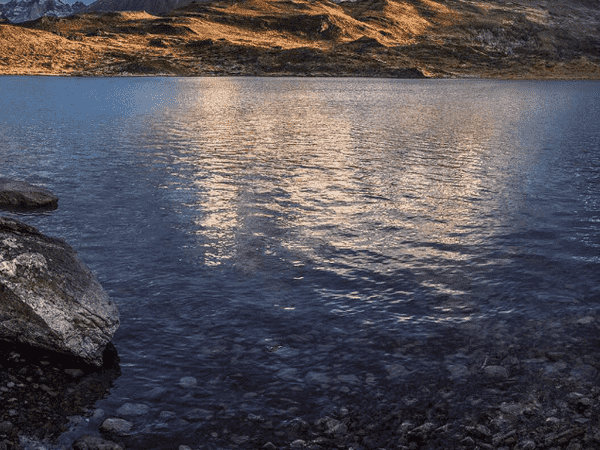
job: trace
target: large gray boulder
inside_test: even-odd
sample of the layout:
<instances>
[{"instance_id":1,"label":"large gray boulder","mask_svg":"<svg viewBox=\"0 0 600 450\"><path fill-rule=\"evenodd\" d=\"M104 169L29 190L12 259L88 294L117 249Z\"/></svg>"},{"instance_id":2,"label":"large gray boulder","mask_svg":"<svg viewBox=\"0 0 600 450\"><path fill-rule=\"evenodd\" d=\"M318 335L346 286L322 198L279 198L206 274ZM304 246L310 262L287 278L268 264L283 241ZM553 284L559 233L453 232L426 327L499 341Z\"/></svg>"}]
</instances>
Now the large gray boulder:
<instances>
[{"instance_id":1,"label":"large gray boulder","mask_svg":"<svg viewBox=\"0 0 600 450\"><path fill-rule=\"evenodd\" d=\"M23 181L12 180L4 178L0 178L0 207L19 208L31 209L32 208L44 208L55 209L58 205L58 197L48 190L44 188L32 185Z\"/></svg>"},{"instance_id":2,"label":"large gray boulder","mask_svg":"<svg viewBox=\"0 0 600 450\"><path fill-rule=\"evenodd\" d=\"M102 365L102 354L106 345L112 338L119 325L118 307L110 299L90 270L79 260L74 249L63 241L43 235L35 228L11 218L0 217L0 339L20 342L79 357L90 363L98 366Z\"/></svg>"}]
</instances>

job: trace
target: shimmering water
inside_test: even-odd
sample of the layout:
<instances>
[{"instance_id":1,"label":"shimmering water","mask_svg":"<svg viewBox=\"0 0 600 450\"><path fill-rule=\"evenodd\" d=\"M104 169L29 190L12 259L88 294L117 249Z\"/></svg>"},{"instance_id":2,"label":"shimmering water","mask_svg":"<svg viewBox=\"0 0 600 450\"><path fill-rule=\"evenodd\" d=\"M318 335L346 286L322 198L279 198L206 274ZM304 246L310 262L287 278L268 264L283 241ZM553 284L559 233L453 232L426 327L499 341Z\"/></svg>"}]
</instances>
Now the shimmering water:
<instances>
[{"instance_id":1,"label":"shimmering water","mask_svg":"<svg viewBox=\"0 0 600 450\"><path fill-rule=\"evenodd\" d=\"M120 308L122 325L114 339L123 370L109 397L97 404L108 415L131 419L139 448L171 448L176 444L220 446L224 421L246 416L278 421L317 415L326 407L343 406L370 392L363 387L408 374L428 373L428 361L391 354L390 340L429 340L502 326L509 334L533 321L555 323L597 312L600 298L600 83L457 80L424 80L203 78L77 79L0 77L0 175L44 185L61 197L57 211L20 217L50 235L63 237L74 246ZM140 416L117 410L126 402L148 406ZM444 341L431 352L443 352Z\"/></svg>"}]
</instances>

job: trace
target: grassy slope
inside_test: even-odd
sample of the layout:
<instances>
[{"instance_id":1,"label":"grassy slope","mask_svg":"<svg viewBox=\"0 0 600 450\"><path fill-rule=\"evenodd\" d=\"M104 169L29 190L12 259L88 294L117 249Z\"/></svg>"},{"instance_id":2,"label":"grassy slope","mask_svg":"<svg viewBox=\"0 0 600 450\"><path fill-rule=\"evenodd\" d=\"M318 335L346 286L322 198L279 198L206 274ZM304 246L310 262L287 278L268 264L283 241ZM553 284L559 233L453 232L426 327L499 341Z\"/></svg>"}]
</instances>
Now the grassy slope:
<instances>
[{"instance_id":1,"label":"grassy slope","mask_svg":"<svg viewBox=\"0 0 600 450\"><path fill-rule=\"evenodd\" d=\"M0 74L63 74L86 75L160 74L198 75L217 74L279 75L438 76L471 76L517 78L600 78L600 7L597 1L535 0L519 0L515 2L462 0L371 0L337 5L326 0L243 0L238 2L217 0L193 4L160 17L141 12L89 13L62 19L44 18L18 26L7 24L0 25Z\"/></svg>"}]
</instances>

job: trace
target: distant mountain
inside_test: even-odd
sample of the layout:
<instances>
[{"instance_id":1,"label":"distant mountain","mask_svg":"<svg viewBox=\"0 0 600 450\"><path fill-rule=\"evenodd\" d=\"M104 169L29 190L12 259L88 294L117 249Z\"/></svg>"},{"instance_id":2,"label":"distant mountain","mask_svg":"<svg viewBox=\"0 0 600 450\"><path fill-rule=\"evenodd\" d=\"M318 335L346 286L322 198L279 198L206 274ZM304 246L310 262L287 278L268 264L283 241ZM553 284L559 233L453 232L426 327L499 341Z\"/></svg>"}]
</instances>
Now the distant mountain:
<instances>
[{"instance_id":1,"label":"distant mountain","mask_svg":"<svg viewBox=\"0 0 600 450\"><path fill-rule=\"evenodd\" d=\"M96 12L119 11L145 11L152 14L159 14L168 12L176 8L182 7L192 3L193 0L98 0L88 5L84 10L84 12Z\"/></svg>"},{"instance_id":2,"label":"distant mountain","mask_svg":"<svg viewBox=\"0 0 600 450\"><path fill-rule=\"evenodd\" d=\"M19 23L37 19L43 16L64 17L74 14L87 6L79 0L73 4L66 4L59 0L12 0L6 3L0 3L0 18L5 18L14 23Z\"/></svg>"}]
</instances>

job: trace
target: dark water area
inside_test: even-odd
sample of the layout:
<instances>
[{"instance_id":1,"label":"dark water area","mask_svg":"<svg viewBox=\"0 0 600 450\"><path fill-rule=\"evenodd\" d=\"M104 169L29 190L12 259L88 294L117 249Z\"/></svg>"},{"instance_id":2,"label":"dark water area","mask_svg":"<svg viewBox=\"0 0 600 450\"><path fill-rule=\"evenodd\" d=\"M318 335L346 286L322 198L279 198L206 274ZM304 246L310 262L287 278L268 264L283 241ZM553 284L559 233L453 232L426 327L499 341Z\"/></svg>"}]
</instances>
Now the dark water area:
<instances>
[{"instance_id":1,"label":"dark water area","mask_svg":"<svg viewBox=\"0 0 600 450\"><path fill-rule=\"evenodd\" d=\"M503 344L535 359L547 346L588 355L600 338L577 327L598 322L600 302L600 82L446 80L187 78L84 79L0 77L0 175L45 186L60 197L58 210L41 214L19 214L20 219L72 244L120 308L122 324L114 339L122 368L108 395L94 405L107 417L123 417L134 424L126 439L129 448L254 448L252 429L274 443L282 424L295 420L313 420L333 410L375 409L379 399L418 397L415 387L429 379L445 384L476 374ZM593 360L575 362L575 368L600 368Z\"/></svg>"}]
</instances>

